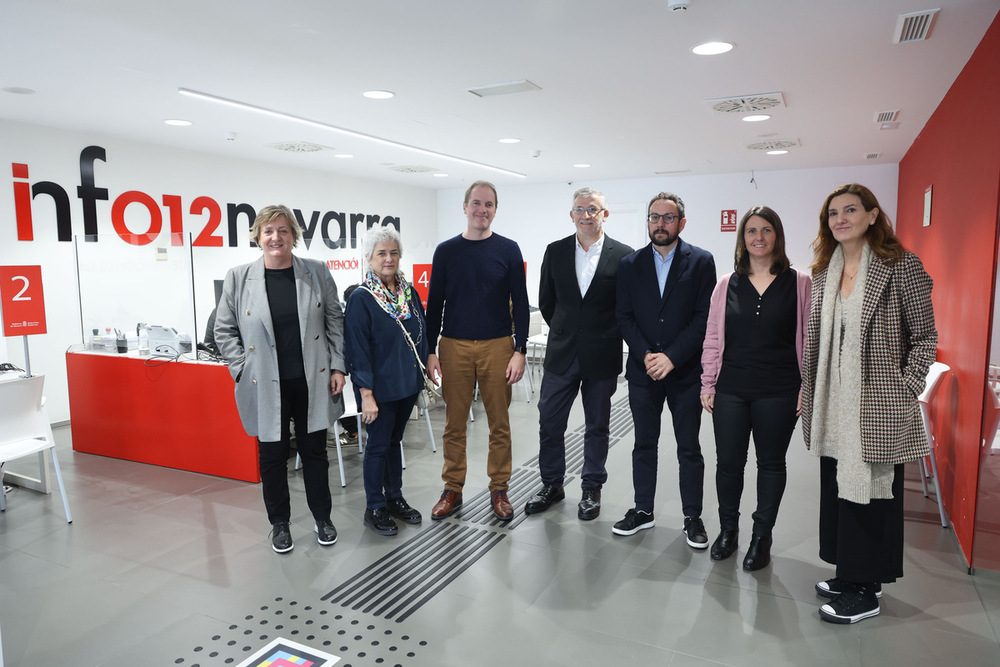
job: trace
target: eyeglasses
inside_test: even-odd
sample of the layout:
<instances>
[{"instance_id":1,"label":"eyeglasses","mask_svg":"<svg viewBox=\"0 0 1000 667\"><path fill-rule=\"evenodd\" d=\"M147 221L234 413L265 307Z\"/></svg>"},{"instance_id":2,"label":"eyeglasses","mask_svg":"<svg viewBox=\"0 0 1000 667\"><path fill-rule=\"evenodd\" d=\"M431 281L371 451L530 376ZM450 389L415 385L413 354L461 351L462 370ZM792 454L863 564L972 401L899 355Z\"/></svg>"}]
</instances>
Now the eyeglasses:
<instances>
[{"instance_id":1,"label":"eyeglasses","mask_svg":"<svg viewBox=\"0 0 1000 667\"><path fill-rule=\"evenodd\" d=\"M572 208L571 212L579 216L583 216L585 214L592 216L595 216L606 209L591 206L587 208L579 207Z\"/></svg>"},{"instance_id":2,"label":"eyeglasses","mask_svg":"<svg viewBox=\"0 0 1000 667\"><path fill-rule=\"evenodd\" d=\"M661 220L668 225L672 224L679 219L676 214L670 213L662 215L655 213L649 213L646 220L651 224L658 224Z\"/></svg>"}]
</instances>

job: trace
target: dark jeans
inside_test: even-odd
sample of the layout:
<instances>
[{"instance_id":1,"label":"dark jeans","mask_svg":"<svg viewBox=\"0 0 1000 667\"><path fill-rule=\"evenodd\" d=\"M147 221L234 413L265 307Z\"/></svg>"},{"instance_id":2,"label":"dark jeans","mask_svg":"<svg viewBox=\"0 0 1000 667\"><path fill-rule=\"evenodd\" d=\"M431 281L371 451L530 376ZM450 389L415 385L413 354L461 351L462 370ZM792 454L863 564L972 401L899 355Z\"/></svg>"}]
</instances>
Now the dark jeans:
<instances>
[{"instance_id":1,"label":"dark jeans","mask_svg":"<svg viewBox=\"0 0 1000 667\"><path fill-rule=\"evenodd\" d=\"M797 393L778 397L752 398L722 393L716 394L713 412L713 420L717 452L716 484L719 503L720 526L722 530L737 530L739 525L741 495L743 491L750 436L752 431L757 461L757 507L753 515L753 534L765 537L771 535L786 484L786 454L796 421Z\"/></svg>"},{"instance_id":2,"label":"dark jeans","mask_svg":"<svg viewBox=\"0 0 1000 667\"><path fill-rule=\"evenodd\" d=\"M385 508L387 500L395 500L402 497L402 466L401 443L403 433L417 398L417 394L395 401L386 401L378 402L378 417L366 427L367 436L363 464L363 472L367 509Z\"/></svg>"},{"instance_id":3,"label":"dark jeans","mask_svg":"<svg viewBox=\"0 0 1000 667\"><path fill-rule=\"evenodd\" d=\"M696 382L683 386L669 385L664 380L647 384L629 383L629 402L635 429L635 444L633 452L633 480L636 509L653 512L658 460L657 449L661 426L661 417L664 400L670 409L677 446L677 458L679 466L679 486L684 517L701 517L703 505L704 461L700 448L699 435L701 420L700 385Z\"/></svg>"},{"instance_id":4,"label":"dark jeans","mask_svg":"<svg viewBox=\"0 0 1000 667\"><path fill-rule=\"evenodd\" d=\"M542 380L538 405L539 415L539 467L543 484L547 486L563 487L566 470L565 436L569 415L578 392L582 395L586 429L584 436L584 460L582 470L582 489L600 489L607 480L606 462L608 454L611 405L611 398L617 387L617 377L595 379L580 377L579 362L575 359L565 373L560 375L546 370Z\"/></svg>"},{"instance_id":5,"label":"dark jeans","mask_svg":"<svg viewBox=\"0 0 1000 667\"><path fill-rule=\"evenodd\" d=\"M276 442L258 441L258 455L264 503L270 523L290 520L290 502L287 475L287 460L290 454L290 420L295 422L296 446L303 464L303 477L307 502L314 519L318 522L330 518L332 503L328 477L329 462L327 456L325 430L307 433L308 391L306 380L302 377L290 380L280 380L281 412L281 440Z\"/></svg>"},{"instance_id":6,"label":"dark jeans","mask_svg":"<svg viewBox=\"0 0 1000 667\"><path fill-rule=\"evenodd\" d=\"M904 465L895 465L892 488L893 498L873 500L868 504L859 504L838 498L838 487L836 479L837 460L829 457L820 457L820 558L827 563L836 564L836 577L855 583L891 583L903 575L903 495Z\"/></svg>"}]
</instances>

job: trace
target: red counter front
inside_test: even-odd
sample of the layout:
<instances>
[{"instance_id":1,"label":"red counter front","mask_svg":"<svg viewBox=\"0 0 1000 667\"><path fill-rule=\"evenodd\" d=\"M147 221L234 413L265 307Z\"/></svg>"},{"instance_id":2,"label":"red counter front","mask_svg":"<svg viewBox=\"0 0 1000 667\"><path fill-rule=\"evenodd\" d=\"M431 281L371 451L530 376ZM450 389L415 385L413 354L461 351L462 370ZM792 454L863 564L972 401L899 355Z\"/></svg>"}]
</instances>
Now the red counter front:
<instances>
[{"instance_id":1,"label":"red counter front","mask_svg":"<svg viewBox=\"0 0 1000 667\"><path fill-rule=\"evenodd\" d=\"M73 450L252 482L260 482L255 438L247 436L240 423L233 394L233 383L226 366L210 362L174 361L129 355L68 351L66 355Z\"/></svg>"}]
</instances>

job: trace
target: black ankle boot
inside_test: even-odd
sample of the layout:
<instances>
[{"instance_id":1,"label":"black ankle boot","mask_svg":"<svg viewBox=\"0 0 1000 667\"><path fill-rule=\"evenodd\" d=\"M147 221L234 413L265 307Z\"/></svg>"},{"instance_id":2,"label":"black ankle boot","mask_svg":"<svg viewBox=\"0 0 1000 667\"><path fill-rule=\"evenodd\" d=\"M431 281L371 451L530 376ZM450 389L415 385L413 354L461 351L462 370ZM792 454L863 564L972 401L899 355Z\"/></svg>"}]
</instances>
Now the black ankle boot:
<instances>
[{"instance_id":1,"label":"black ankle boot","mask_svg":"<svg viewBox=\"0 0 1000 667\"><path fill-rule=\"evenodd\" d=\"M738 530L729 530L723 529L712 545L710 555L713 560L719 561L727 559L737 550L738 544Z\"/></svg>"},{"instance_id":2,"label":"black ankle boot","mask_svg":"<svg viewBox=\"0 0 1000 667\"><path fill-rule=\"evenodd\" d=\"M745 571L754 571L759 570L767 566L770 562L770 550L772 543L772 536L761 536L754 534L742 566Z\"/></svg>"}]
</instances>

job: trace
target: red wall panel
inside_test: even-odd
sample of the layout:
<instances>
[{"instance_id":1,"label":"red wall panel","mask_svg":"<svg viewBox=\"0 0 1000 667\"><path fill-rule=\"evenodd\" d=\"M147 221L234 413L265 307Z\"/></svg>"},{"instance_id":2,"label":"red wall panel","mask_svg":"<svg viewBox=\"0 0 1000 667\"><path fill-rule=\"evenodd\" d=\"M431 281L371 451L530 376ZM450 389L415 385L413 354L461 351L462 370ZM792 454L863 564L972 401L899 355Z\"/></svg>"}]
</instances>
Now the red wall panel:
<instances>
[{"instance_id":1,"label":"red wall panel","mask_svg":"<svg viewBox=\"0 0 1000 667\"><path fill-rule=\"evenodd\" d=\"M1000 18L998 14L967 64L899 165L898 234L905 246L920 256L934 281L933 299L939 336L938 359L952 367L953 375L946 379L933 406L937 455L943 497L963 552L970 565L1000 570L1000 551L976 555L973 550L979 471L985 377L990 340L1000 187L1000 76L996 75L1000 56ZM932 225L922 227L925 188L933 186ZM996 517L1000 506L988 510Z\"/></svg>"}]
</instances>

